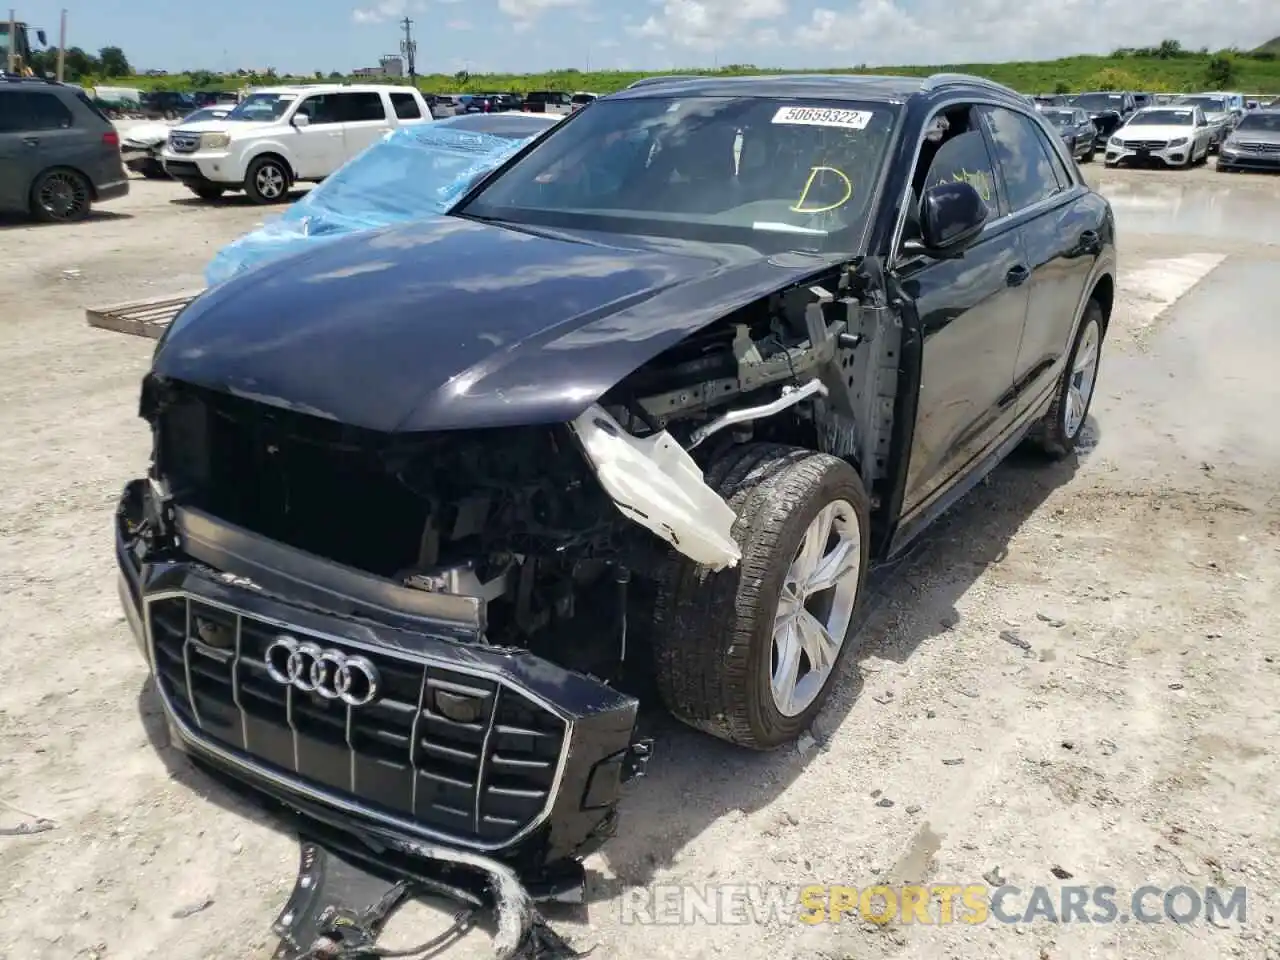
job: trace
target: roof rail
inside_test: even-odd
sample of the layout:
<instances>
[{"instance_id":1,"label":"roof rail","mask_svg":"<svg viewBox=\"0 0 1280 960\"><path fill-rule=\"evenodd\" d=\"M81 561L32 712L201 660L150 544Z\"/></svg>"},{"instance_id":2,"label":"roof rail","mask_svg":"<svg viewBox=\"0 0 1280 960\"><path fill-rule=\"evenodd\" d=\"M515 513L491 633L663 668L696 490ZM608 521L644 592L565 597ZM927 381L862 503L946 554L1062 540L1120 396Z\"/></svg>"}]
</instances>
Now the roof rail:
<instances>
[{"instance_id":1,"label":"roof rail","mask_svg":"<svg viewBox=\"0 0 1280 960\"><path fill-rule=\"evenodd\" d=\"M994 91L1017 94L1011 88L984 77L960 73L938 73L930 76L924 81L923 90L931 91L951 86L965 85L970 86L979 86Z\"/></svg>"},{"instance_id":2,"label":"roof rail","mask_svg":"<svg viewBox=\"0 0 1280 960\"><path fill-rule=\"evenodd\" d=\"M691 80L702 79L701 75L666 75L642 78L629 85L626 89L630 89L686 80Z\"/></svg>"},{"instance_id":3,"label":"roof rail","mask_svg":"<svg viewBox=\"0 0 1280 960\"><path fill-rule=\"evenodd\" d=\"M11 82L45 83L51 85L62 85L57 79L46 76L15 74L0 70L0 80Z\"/></svg>"}]
</instances>

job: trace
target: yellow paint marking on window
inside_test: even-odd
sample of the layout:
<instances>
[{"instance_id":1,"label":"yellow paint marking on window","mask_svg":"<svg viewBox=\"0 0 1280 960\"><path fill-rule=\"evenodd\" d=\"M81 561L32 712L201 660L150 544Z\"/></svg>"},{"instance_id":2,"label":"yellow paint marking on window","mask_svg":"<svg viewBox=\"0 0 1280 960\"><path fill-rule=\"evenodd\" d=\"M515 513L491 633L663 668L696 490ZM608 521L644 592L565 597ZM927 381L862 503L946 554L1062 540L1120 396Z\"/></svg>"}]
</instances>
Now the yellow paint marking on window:
<instances>
[{"instance_id":1,"label":"yellow paint marking on window","mask_svg":"<svg viewBox=\"0 0 1280 960\"><path fill-rule=\"evenodd\" d=\"M814 214L828 212L838 208L850 200L853 193L853 186L850 178L839 169L828 166L813 166L797 203L789 209L794 213ZM829 172L834 174L844 181L845 189L843 196L836 202L828 205L810 208L804 208L805 201L818 175L823 172Z\"/></svg>"}]
</instances>

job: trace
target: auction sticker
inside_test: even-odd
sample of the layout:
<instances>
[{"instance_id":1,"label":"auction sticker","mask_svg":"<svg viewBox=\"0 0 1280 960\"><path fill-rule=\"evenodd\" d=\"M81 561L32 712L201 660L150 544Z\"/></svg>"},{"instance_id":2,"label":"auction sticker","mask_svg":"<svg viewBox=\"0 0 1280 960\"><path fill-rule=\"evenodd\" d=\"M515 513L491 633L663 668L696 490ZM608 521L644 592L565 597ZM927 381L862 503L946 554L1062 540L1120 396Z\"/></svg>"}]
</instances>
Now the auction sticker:
<instances>
[{"instance_id":1,"label":"auction sticker","mask_svg":"<svg viewBox=\"0 0 1280 960\"><path fill-rule=\"evenodd\" d=\"M792 107L781 107L774 115L772 122L776 124L785 124L836 127L861 130L868 126L872 118L872 113L867 111L813 107Z\"/></svg>"}]
</instances>

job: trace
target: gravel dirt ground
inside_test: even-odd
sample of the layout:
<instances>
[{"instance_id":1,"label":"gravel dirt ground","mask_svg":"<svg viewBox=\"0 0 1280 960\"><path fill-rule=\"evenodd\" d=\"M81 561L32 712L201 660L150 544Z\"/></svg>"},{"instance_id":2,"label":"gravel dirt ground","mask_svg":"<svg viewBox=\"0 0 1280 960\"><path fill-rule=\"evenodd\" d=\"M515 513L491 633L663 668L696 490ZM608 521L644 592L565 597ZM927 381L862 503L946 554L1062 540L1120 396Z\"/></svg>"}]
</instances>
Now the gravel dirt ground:
<instances>
[{"instance_id":1,"label":"gravel dirt ground","mask_svg":"<svg viewBox=\"0 0 1280 960\"><path fill-rule=\"evenodd\" d=\"M924 547L888 576L837 693L799 748L765 756L744 753L664 722L649 776L629 787L621 835L591 862L587 905L550 915L576 946L606 958L994 958L1006 960L1161 957L1280 959L1280 751L1280 443L1273 419L1279 407L1280 178L1218 174L1210 167L1186 172L1088 172L1114 201L1121 230L1121 294L1106 347L1086 448L1075 462L1049 467L1018 454L949 514ZM173 184L135 181L132 193L76 227L0 223L0 453L6 488L0 522L0 958L255 958L271 953L269 926L293 884L296 843L168 748L159 709L116 599L109 519L122 483L143 468L149 440L135 409L151 342L87 327L84 307L195 288L215 250L263 220L264 211L237 200L202 206ZM815 924L749 913L745 924L631 925L623 908L652 884L976 884L1002 881L1021 887L1110 884L1124 897L1140 886L1247 886L1247 921L1140 924ZM392 944L423 938L444 926L443 914L416 903L393 922ZM456 949L458 958L485 956L488 937L477 929Z\"/></svg>"}]
</instances>

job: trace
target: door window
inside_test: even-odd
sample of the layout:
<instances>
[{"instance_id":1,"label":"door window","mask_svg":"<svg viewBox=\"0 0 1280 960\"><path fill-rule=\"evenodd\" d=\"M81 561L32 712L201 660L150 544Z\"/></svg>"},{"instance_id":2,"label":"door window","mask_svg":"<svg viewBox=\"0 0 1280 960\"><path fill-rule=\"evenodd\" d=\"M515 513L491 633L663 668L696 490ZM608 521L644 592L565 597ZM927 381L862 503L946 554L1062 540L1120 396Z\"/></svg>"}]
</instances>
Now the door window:
<instances>
[{"instance_id":1,"label":"door window","mask_svg":"<svg viewBox=\"0 0 1280 960\"><path fill-rule=\"evenodd\" d=\"M32 130L48 130L69 129L73 124L73 116L66 106L55 94L39 92L21 94L30 98L29 112Z\"/></svg>"},{"instance_id":2,"label":"door window","mask_svg":"<svg viewBox=\"0 0 1280 960\"><path fill-rule=\"evenodd\" d=\"M993 217L998 215L998 206L995 193L995 176L989 152L981 130L972 129L946 140L941 144L929 167L925 189L947 182L968 182L976 189L988 206L989 214Z\"/></svg>"},{"instance_id":3,"label":"door window","mask_svg":"<svg viewBox=\"0 0 1280 960\"><path fill-rule=\"evenodd\" d=\"M1033 121L1009 109L996 107L984 107L983 111L988 123L1010 210L1015 213L1049 197L1061 189L1051 160L1048 146Z\"/></svg>"},{"instance_id":4,"label":"door window","mask_svg":"<svg viewBox=\"0 0 1280 960\"><path fill-rule=\"evenodd\" d=\"M376 92L354 92L329 95L329 99L336 101L335 109L341 122L381 121L386 119L385 108L380 94Z\"/></svg>"},{"instance_id":5,"label":"door window","mask_svg":"<svg viewBox=\"0 0 1280 960\"><path fill-rule=\"evenodd\" d=\"M331 124L341 122L342 118L338 115L336 100L338 95L316 95L306 98L298 107L295 115L307 115L311 125Z\"/></svg>"},{"instance_id":6,"label":"door window","mask_svg":"<svg viewBox=\"0 0 1280 960\"><path fill-rule=\"evenodd\" d=\"M419 119L422 115L417 99L414 95L407 93L393 93L389 96L397 118L402 119Z\"/></svg>"}]
</instances>

